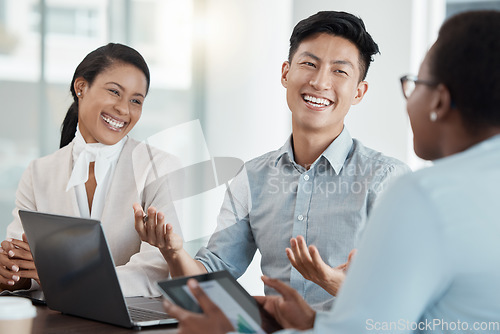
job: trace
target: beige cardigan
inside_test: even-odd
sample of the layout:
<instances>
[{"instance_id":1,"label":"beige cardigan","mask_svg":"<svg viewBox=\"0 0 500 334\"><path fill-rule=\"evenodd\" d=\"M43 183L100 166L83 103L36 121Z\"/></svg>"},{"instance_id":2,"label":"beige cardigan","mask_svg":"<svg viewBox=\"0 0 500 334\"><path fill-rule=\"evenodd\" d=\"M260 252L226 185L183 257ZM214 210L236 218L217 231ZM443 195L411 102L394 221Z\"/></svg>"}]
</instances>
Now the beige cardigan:
<instances>
[{"instance_id":1,"label":"beige cardigan","mask_svg":"<svg viewBox=\"0 0 500 334\"><path fill-rule=\"evenodd\" d=\"M153 205L165 213L168 222L174 223L174 230L180 232L177 222L176 214L170 199L168 185L162 176L179 168L179 162L175 157L128 138L119 157L111 184L107 193L101 221L116 267L122 290L125 296L148 296L159 295L155 285L155 281L169 277L168 266L158 249L140 240L135 230L132 203L139 202L146 208ZM7 228L7 237L20 239L23 232L18 213L19 209L73 216L80 216L74 188L66 192L65 190L72 171L72 143L54 153L31 162L21 178L16 195L16 207L13 212L14 220Z\"/></svg>"}]
</instances>

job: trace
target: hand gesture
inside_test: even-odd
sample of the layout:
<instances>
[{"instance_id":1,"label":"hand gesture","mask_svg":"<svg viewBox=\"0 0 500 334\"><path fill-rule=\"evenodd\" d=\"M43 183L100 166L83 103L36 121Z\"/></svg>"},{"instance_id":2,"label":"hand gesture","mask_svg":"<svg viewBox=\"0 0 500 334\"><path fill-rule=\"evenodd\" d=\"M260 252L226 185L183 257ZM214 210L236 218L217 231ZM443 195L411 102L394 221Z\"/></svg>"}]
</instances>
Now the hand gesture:
<instances>
[{"instance_id":1,"label":"hand gesture","mask_svg":"<svg viewBox=\"0 0 500 334\"><path fill-rule=\"evenodd\" d=\"M302 235L296 238L291 238L290 243L291 247L286 249L287 255L293 267L303 275L303 277L317 284L334 296L336 295L342 284L349 266L356 252L356 248L350 251L347 262L338 266L333 268L326 264L322 259L317 248L313 246L308 247Z\"/></svg>"},{"instance_id":2,"label":"hand gesture","mask_svg":"<svg viewBox=\"0 0 500 334\"><path fill-rule=\"evenodd\" d=\"M293 328L303 330L309 329L313 327L316 313L299 294L296 290L284 283L276 279L272 279L265 276L261 276L264 284L275 289L282 296L256 296L255 298L259 304L261 304L266 311L274 317L279 324L285 328Z\"/></svg>"},{"instance_id":3,"label":"hand gesture","mask_svg":"<svg viewBox=\"0 0 500 334\"><path fill-rule=\"evenodd\" d=\"M0 288L12 290L23 289L28 289L31 285L31 279L34 279L39 285L40 283L37 271L35 267L29 245L27 241L26 237L23 233L22 238L24 240L8 239L2 242L0 250Z\"/></svg>"},{"instance_id":4,"label":"hand gesture","mask_svg":"<svg viewBox=\"0 0 500 334\"><path fill-rule=\"evenodd\" d=\"M167 313L179 320L178 330L177 333L182 334L202 334L209 333L216 334L221 333L221 334L233 331L235 330L231 323L220 309L209 298L200 287L195 279L189 279L187 284L191 292L198 302L204 313L202 314L190 312L178 306L173 304L167 300L164 301L163 305Z\"/></svg>"},{"instance_id":5,"label":"hand gesture","mask_svg":"<svg viewBox=\"0 0 500 334\"><path fill-rule=\"evenodd\" d=\"M159 248L165 258L172 255L177 251L182 250L183 244L182 238L178 234L174 233L172 225L165 222L165 215L161 212L157 212L156 208L150 206L147 211L147 216L144 212L140 204L136 203L133 205L135 220L135 228L139 235L142 241L148 242L150 244Z\"/></svg>"}]
</instances>

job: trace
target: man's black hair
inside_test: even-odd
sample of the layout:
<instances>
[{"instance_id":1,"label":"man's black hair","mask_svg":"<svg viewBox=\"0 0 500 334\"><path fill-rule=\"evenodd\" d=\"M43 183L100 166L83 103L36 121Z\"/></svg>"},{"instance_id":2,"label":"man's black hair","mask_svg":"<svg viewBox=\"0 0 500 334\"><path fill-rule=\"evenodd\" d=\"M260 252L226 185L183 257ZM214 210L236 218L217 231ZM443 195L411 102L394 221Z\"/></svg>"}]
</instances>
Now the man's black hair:
<instances>
[{"instance_id":1,"label":"man's black hair","mask_svg":"<svg viewBox=\"0 0 500 334\"><path fill-rule=\"evenodd\" d=\"M375 54L379 53L379 48L365 28L363 21L358 17L346 12L328 11L321 11L299 22L295 27L290 38L290 46L288 60L290 63L294 55L302 41L318 33L326 33L345 38L354 44L359 51L360 57L360 81L365 79L371 62Z\"/></svg>"}]
</instances>

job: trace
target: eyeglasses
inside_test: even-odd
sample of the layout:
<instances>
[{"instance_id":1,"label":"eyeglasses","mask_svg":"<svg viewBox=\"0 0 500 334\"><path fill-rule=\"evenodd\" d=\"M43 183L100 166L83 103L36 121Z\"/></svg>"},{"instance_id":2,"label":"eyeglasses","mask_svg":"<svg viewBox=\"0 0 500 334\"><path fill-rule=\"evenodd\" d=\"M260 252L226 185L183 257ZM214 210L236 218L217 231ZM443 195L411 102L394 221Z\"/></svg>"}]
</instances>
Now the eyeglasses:
<instances>
[{"instance_id":1,"label":"eyeglasses","mask_svg":"<svg viewBox=\"0 0 500 334\"><path fill-rule=\"evenodd\" d=\"M417 84L421 84L426 85L432 87L434 87L438 85L438 83L430 81L423 80L419 80L417 76L410 75L406 75L400 78L403 94L406 99L408 99L411 95L415 89Z\"/></svg>"}]
</instances>

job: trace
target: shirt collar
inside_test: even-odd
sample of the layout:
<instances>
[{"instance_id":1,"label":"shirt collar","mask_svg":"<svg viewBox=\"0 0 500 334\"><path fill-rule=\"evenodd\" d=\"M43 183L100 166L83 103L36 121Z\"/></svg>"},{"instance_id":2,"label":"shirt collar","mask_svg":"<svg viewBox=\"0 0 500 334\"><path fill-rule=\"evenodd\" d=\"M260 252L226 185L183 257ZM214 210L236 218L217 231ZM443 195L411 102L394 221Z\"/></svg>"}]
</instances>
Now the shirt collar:
<instances>
[{"instance_id":1,"label":"shirt collar","mask_svg":"<svg viewBox=\"0 0 500 334\"><path fill-rule=\"evenodd\" d=\"M345 126L341 133L327 148L316 161L313 165L323 156L328 162L337 174L339 174L346 160L351 149L353 144L353 140ZM275 162L275 167L280 160L285 154L288 155L290 162L294 162L294 158L292 146L292 134L287 140L285 144L278 150L277 155Z\"/></svg>"},{"instance_id":2,"label":"shirt collar","mask_svg":"<svg viewBox=\"0 0 500 334\"><path fill-rule=\"evenodd\" d=\"M100 143L86 143L79 129L79 125L77 125L77 129L73 140L74 144L73 149L73 162L76 161L83 151L87 150L91 151L96 155L114 161L118 160L118 158L125 143L128 137L127 135L117 143L113 145L108 145Z\"/></svg>"},{"instance_id":3,"label":"shirt collar","mask_svg":"<svg viewBox=\"0 0 500 334\"><path fill-rule=\"evenodd\" d=\"M127 139L127 135L114 145L107 145L100 143L86 143L79 129L78 125L73 142L73 167L71 175L67 185L66 192L71 188L87 182L89 175L89 166L90 162L95 162L94 171L95 179L98 185L104 182L105 178L116 163Z\"/></svg>"},{"instance_id":4,"label":"shirt collar","mask_svg":"<svg viewBox=\"0 0 500 334\"><path fill-rule=\"evenodd\" d=\"M348 131L345 127L341 133L327 148L322 154L330 164L335 171L338 176L352 148L353 140Z\"/></svg>"},{"instance_id":5,"label":"shirt collar","mask_svg":"<svg viewBox=\"0 0 500 334\"><path fill-rule=\"evenodd\" d=\"M292 146L292 136L294 135L290 135L284 145L278 150L277 155L275 161L275 167L276 167L278 163L285 154L288 155L289 161L292 162L294 161L294 158Z\"/></svg>"}]
</instances>

